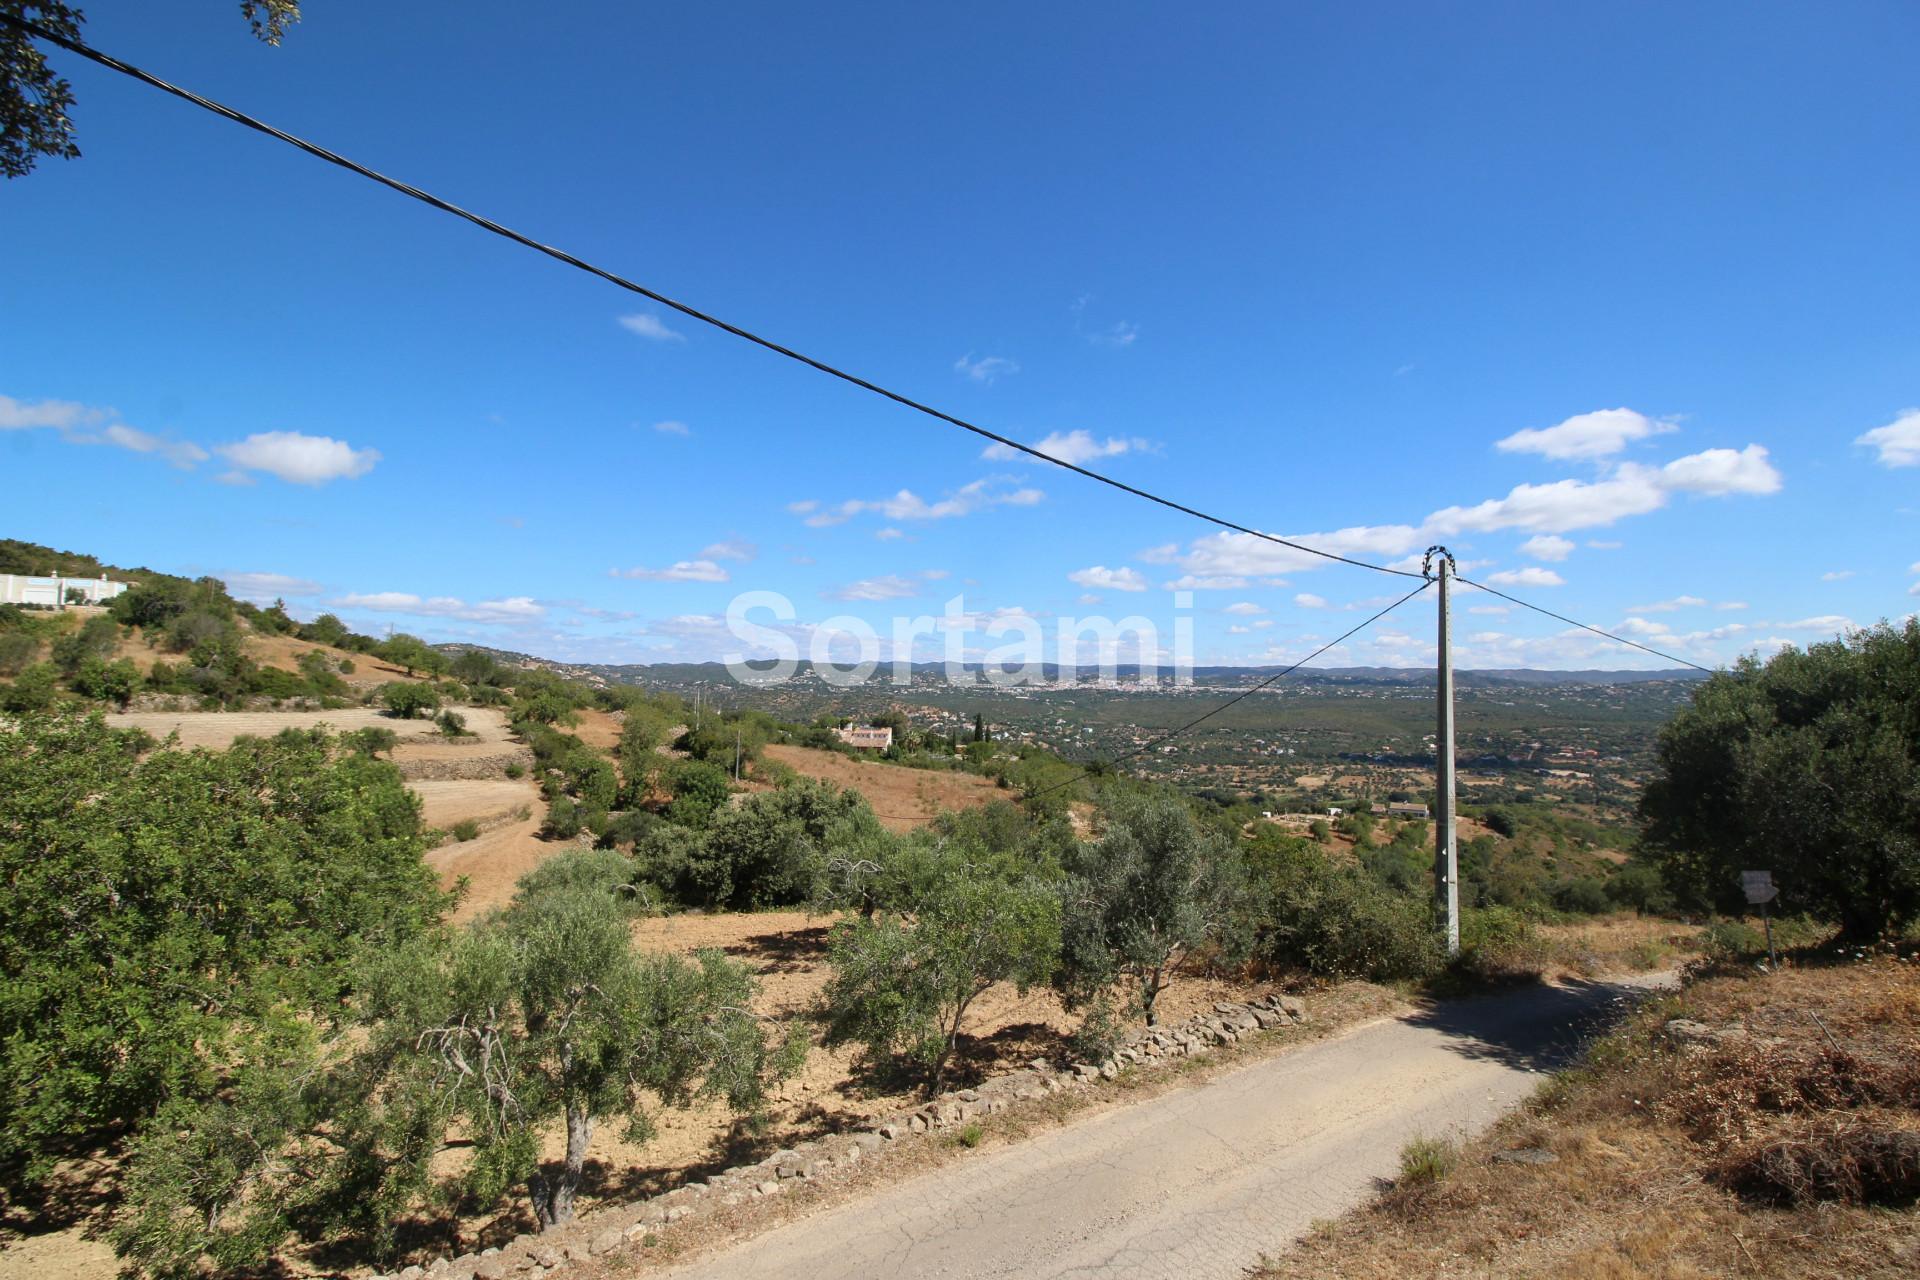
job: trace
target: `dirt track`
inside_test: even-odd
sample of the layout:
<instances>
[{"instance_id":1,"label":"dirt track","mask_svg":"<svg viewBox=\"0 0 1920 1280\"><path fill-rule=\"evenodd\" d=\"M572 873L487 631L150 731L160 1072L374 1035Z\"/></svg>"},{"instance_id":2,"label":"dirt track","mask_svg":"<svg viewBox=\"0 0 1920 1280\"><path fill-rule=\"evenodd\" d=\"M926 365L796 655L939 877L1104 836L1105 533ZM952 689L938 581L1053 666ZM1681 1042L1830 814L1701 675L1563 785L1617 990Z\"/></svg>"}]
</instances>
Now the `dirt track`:
<instances>
[{"instance_id":1,"label":"dirt track","mask_svg":"<svg viewBox=\"0 0 1920 1280\"><path fill-rule=\"evenodd\" d=\"M1004 1147L963 1157L898 1186L788 1224L736 1247L661 1274L692 1280L731 1280L735 1277L853 1280L866 1277L1239 1277L1265 1254L1283 1250L1315 1221L1359 1204L1396 1170L1400 1147L1413 1136L1479 1130L1532 1090L1540 1073L1565 1063L1580 1025L1647 981L1532 988L1365 1025L1345 1035Z\"/></svg>"},{"instance_id":2,"label":"dirt track","mask_svg":"<svg viewBox=\"0 0 1920 1280\"><path fill-rule=\"evenodd\" d=\"M430 719L396 719L372 708L356 707L321 711L228 712L137 712L108 714L107 723L118 728L140 728L161 740L177 730L183 746L225 748L241 735L270 737L287 728L308 728L324 724L339 732L374 727L391 729L405 742L416 740L445 741ZM478 736L471 746L496 745L510 741L505 716L495 708L461 708L469 733Z\"/></svg>"}]
</instances>

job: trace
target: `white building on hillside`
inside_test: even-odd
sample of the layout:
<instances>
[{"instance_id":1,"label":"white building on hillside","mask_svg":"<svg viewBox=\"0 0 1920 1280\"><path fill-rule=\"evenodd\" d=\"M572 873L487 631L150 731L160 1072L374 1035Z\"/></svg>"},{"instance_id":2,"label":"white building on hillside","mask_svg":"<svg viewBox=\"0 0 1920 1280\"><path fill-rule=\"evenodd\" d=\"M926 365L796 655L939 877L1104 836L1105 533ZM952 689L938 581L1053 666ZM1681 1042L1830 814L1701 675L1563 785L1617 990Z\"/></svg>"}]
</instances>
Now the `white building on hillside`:
<instances>
[{"instance_id":1,"label":"white building on hillside","mask_svg":"<svg viewBox=\"0 0 1920 1280\"><path fill-rule=\"evenodd\" d=\"M838 728L837 733L843 742L856 748L885 751L892 746L892 736L893 732L891 727L860 727Z\"/></svg>"},{"instance_id":2,"label":"white building on hillside","mask_svg":"<svg viewBox=\"0 0 1920 1280\"><path fill-rule=\"evenodd\" d=\"M100 606L128 589L129 584L110 580L103 575L97 578L69 578L55 573L47 576L0 574L0 603L63 609L70 602Z\"/></svg>"}]
</instances>

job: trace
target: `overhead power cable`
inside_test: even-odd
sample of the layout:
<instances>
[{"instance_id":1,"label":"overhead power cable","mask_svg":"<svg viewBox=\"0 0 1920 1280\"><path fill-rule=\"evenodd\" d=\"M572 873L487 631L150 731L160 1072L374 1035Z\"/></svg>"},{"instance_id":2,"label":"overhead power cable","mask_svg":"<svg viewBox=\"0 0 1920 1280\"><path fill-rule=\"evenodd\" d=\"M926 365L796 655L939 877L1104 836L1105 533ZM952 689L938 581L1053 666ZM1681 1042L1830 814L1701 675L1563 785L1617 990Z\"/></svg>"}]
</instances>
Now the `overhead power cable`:
<instances>
[{"instance_id":1,"label":"overhead power cable","mask_svg":"<svg viewBox=\"0 0 1920 1280\"><path fill-rule=\"evenodd\" d=\"M1110 767L1151 751L1184 734L1225 711L1250 696L1272 685L1379 620L1431 586L1431 581L1423 581L1419 586L1301 659L1232 697L1192 720L1146 743L1105 762ZM1071 777L1035 792L1031 798L1036 798L1073 784L1090 770L1082 767Z\"/></svg>"},{"instance_id":2,"label":"overhead power cable","mask_svg":"<svg viewBox=\"0 0 1920 1280\"><path fill-rule=\"evenodd\" d=\"M225 105L175 85L137 67L15 15L0 11L0 22L314 156L657 303L691 319L713 327L912 410L1034 458L1197 519L1314 557L1396 576L1415 577L1419 574L1338 554L1245 526L1047 453L803 353L542 242Z\"/></svg>"},{"instance_id":3,"label":"overhead power cable","mask_svg":"<svg viewBox=\"0 0 1920 1280\"><path fill-rule=\"evenodd\" d=\"M1456 575L1456 580L1464 584L1492 594L1517 605L1556 620L1680 665L1712 675L1713 669L1579 621L1516 597L1484 584Z\"/></svg>"}]
</instances>

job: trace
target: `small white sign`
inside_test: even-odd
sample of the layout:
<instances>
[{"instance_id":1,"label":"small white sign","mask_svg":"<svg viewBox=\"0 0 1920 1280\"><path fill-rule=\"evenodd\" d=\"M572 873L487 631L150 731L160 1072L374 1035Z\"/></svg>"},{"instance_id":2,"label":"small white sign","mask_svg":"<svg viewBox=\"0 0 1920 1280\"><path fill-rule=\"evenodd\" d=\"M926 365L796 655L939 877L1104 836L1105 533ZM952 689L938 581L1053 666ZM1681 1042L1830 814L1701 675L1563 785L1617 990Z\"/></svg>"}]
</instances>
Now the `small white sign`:
<instances>
[{"instance_id":1,"label":"small white sign","mask_svg":"<svg viewBox=\"0 0 1920 1280\"><path fill-rule=\"evenodd\" d=\"M1778 889L1774 883L1770 871L1760 870L1749 870L1741 872L1741 882L1747 900L1750 905L1762 905L1770 902L1777 897Z\"/></svg>"}]
</instances>

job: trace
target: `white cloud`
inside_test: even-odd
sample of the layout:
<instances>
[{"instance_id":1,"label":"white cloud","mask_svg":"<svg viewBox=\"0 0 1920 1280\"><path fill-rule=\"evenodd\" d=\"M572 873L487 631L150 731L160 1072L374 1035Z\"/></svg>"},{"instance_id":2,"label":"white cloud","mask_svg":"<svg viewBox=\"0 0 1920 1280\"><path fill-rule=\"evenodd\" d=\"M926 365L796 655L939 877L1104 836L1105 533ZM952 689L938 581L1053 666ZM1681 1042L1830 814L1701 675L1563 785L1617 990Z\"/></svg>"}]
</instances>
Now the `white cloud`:
<instances>
[{"instance_id":1,"label":"white cloud","mask_svg":"<svg viewBox=\"0 0 1920 1280\"><path fill-rule=\"evenodd\" d=\"M931 568L921 571L920 575L924 580L935 581L943 580L951 576L947 569Z\"/></svg>"},{"instance_id":2,"label":"white cloud","mask_svg":"<svg viewBox=\"0 0 1920 1280\"><path fill-rule=\"evenodd\" d=\"M288 482L316 486L338 479L359 477L371 471L382 455L373 448L355 449L342 440L290 431L254 433L242 441L216 446L214 451L242 470L268 473Z\"/></svg>"},{"instance_id":3,"label":"white cloud","mask_svg":"<svg viewBox=\"0 0 1920 1280\"><path fill-rule=\"evenodd\" d=\"M727 570L711 559L702 558L676 562L667 568L657 569L640 566L610 571L610 576L645 581L721 583L731 580Z\"/></svg>"},{"instance_id":4,"label":"white cloud","mask_svg":"<svg viewBox=\"0 0 1920 1280\"><path fill-rule=\"evenodd\" d=\"M1155 564L1176 564L1180 557L1180 548L1178 543L1167 543L1141 551L1136 558L1144 563Z\"/></svg>"},{"instance_id":5,"label":"white cloud","mask_svg":"<svg viewBox=\"0 0 1920 1280\"><path fill-rule=\"evenodd\" d=\"M1780 475L1768 460L1768 449L1752 443L1743 450L1712 449L1677 459L1660 468L1660 481L1665 488L1711 496L1722 496L1732 494L1764 495L1778 492L1782 483Z\"/></svg>"},{"instance_id":6,"label":"white cloud","mask_svg":"<svg viewBox=\"0 0 1920 1280\"><path fill-rule=\"evenodd\" d=\"M684 341L684 335L669 328L657 313L643 312L617 317L617 323L630 332L653 341Z\"/></svg>"},{"instance_id":7,"label":"white cloud","mask_svg":"<svg viewBox=\"0 0 1920 1280\"><path fill-rule=\"evenodd\" d=\"M1558 460L1603 458L1618 453L1633 441L1676 430L1672 422L1653 419L1625 407L1576 415L1550 428L1521 430L1497 442L1496 448L1509 452L1527 452Z\"/></svg>"},{"instance_id":8,"label":"white cloud","mask_svg":"<svg viewBox=\"0 0 1920 1280\"><path fill-rule=\"evenodd\" d=\"M1102 602L1103 597L1092 593L1084 593L1077 598L1077 603L1084 605L1095 605Z\"/></svg>"},{"instance_id":9,"label":"white cloud","mask_svg":"<svg viewBox=\"0 0 1920 1280\"><path fill-rule=\"evenodd\" d=\"M1293 598L1293 603L1299 607L1309 609L1325 609L1329 607L1329 603L1324 597L1311 593L1298 593Z\"/></svg>"},{"instance_id":10,"label":"white cloud","mask_svg":"<svg viewBox=\"0 0 1920 1280\"><path fill-rule=\"evenodd\" d=\"M1125 567L1113 569L1100 565L1072 571L1067 575L1069 580L1081 586L1096 590L1106 589L1128 592L1141 592L1147 590L1149 585L1144 576L1134 569Z\"/></svg>"},{"instance_id":11,"label":"white cloud","mask_svg":"<svg viewBox=\"0 0 1920 1280\"><path fill-rule=\"evenodd\" d=\"M1492 584L1531 587L1551 587L1564 585L1564 579L1555 571L1537 566L1529 566L1521 569L1497 572L1489 575L1487 581Z\"/></svg>"},{"instance_id":12,"label":"white cloud","mask_svg":"<svg viewBox=\"0 0 1920 1280\"><path fill-rule=\"evenodd\" d=\"M1878 452L1878 464L1891 468L1920 465L1920 407L1900 410L1893 422L1866 432L1856 438L1854 444L1874 447Z\"/></svg>"},{"instance_id":13,"label":"white cloud","mask_svg":"<svg viewBox=\"0 0 1920 1280\"><path fill-rule=\"evenodd\" d=\"M1557 562L1566 560L1577 544L1567 539L1551 534L1534 535L1521 544L1519 549L1522 553L1539 560Z\"/></svg>"},{"instance_id":14,"label":"white cloud","mask_svg":"<svg viewBox=\"0 0 1920 1280\"><path fill-rule=\"evenodd\" d=\"M1674 491L1713 496L1776 493L1782 480L1769 461L1765 447L1751 444L1745 450L1715 449L1679 458L1658 469L1624 463L1607 478L1593 482L1569 479L1539 485L1519 484L1504 498L1487 500L1471 507L1447 507L1430 515L1426 528L1436 535L1520 529L1550 534L1609 524L1626 517L1648 513L1664 507Z\"/></svg>"},{"instance_id":15,"label":"white cloud","mask_svg":"<svg viewBox=\"0 0 1920 1280\"><path fill-rule=\"evenodd\" d=\"M914 581L899 575L887 575L854 582L822 593L827 598L844 601L881 601L913 597L922 593L922 587Z\"/></svg>"},{"instance_id":16,"label":"white cloud","mask_svg":"<svg viewBox=\"0 0 1920 1280\"><path fill-rule=\"evenodd\" d=\"M1187 574L1163 584L1164 588L1170 590L1193 590L1238 589L1246 587L1249 581L1244 577L1233 575L1201 575Z\"/></svg>"},{"instance_id":17,"label":"white cloud","mask_svg":"<svg viewBox=\"0 0 1920 1280\"><path fill-rule=\"evenodd\" d=\"M954 370L976 382L990 385L1002 376L1008 376L1019 372L1020 366L1011 359L995 356L988 356L975 359L971 352L955 361Z\"/></svg>"},{"instance_id":18,"label":"white cloud","mask_svg":"<svg viewBox=\"0 0 1920 1280\"><path fill-rule=\"evenodd\" d=\"M75 402L48 399L35 402L25 402L0 394L0 430L51 428L66 430L98 423L114 416L113 411L94 408Z\"/></svg>"},{"instance_id":19,"label":"white cloud","mask_svg":"<svg viewBox=\"0 0 1920 1280\"><path fill-rule=\"evenodd\" d=\"M1591 549L1602 550L1614 550L1619 549L1625 544L1616 540L1604 540L1588 539L1585 545Z\"/></svg>"},{"instance_id":20,"label":"white cloud","mask_svg":"<svg viewBox=\"0 0 1920 1280\"><path fill-rule=\"evenodd\" d=\"M690 435L690 429L686 423L676 420L664 420L653 423L652 429L659 433L685 437Z\"/></svg>"},{"instance_id":21,"label":"white cloud","mask_svg":"<svg viewBox=\"0 0 1920 1280\"><path fill-rule=\"evenodd\" d=\"M1837 570L1825 572L1821 576L1821 582L1836 582L1848 580L1856 574L1854 570Z\"/></svg>"},{"instance_id":22,"label":"white cloud","mask_svg":"<svg viewBox=\"0 0 1920 1280\"><path fill-rule=\"evenodd\" d=\"M1138 329L1135 324L1125 321L1119 321L1107 329L1087 335L1089 342L1098 345L1125 347L1132 345L1137 339Z\"/></svg>"},{"instance_id":23,"label":"white cloud","mask_svg":"<svg viewBox=\"0 0 1920 1280\"><path fill-rule=\"evenodd\" d=\"M276 598L305 598L319 595L322 589L317 582L287 575L265 572L236 572L218 575L233 597L260 605L270 604Z\"/></svg>"},{"instance_id":24,"label":"white cloud","mask_svg":"<svg viewBox=\"0 0 1920 1280\"><path fill-rule=\"evenodd\" d=\"M108 444L132 452L159 456L180 469L191 469L211 456L200 445L139 430L120 421L116 410L51 399L26 403L0 394L0 430L54 429L66 443L82 445Z\"/></svg>"},{"instance_id":25,"label":"white cloud","mask_svg":"<svg viewBox=\"0 0 1920 1280\"><path fill-rule=\"evenodd\" d=\"M1674 598L1653 603L1628 606L1628 612L1637 614L1671 612L1683 609L1706 608L1709 602L1705 599L1688 595L1681 595Z\"/></svg>"},{"instance_id":26,"label":"white cloud","mask_svg":"<svg viewBox=\"0 0 1920 1280\"><path fill-rule=\"evenodd\" d=\"M758 548L751 542L737 538L733 538L713 543L702 549L699 555L704 560L720 560L725 559L746 562L755 558Z\"/></svg>"},{"instance_id":27,"label":"white cloud","mask_svg":"<svg viewBox=\"0 0 1920 1280\"><path fill-rule=\"evenodd\" d=\"M1267 611L1257 603L1244 601L1231 604L1225 607L1223 611L1229 614L1247 616L1263 614Z\"/></svg>"},{"instance_id":28,"label":"white cloud","mask_svg":"<svg viewBox=\"0 0 1920 1280\"><path fill-rule=\"evenodd\" d=\"M994 488L998 480L985 478L965 485L940 501L929 502L909 490L903 489L890 497L876 500L848 500L835 506L824 507L812 500L788 504L788 511L804 516L809 527L828 527L841 524L861 513L877 513L890 520L919 521L960 517L992 506L1032 506L1044 498L1043 490L1024 488L1010 491Z\"/></svg>"},{"instance_id":29,"label":"white cloud","mask_svg":"<svg viewBox=\"0 0 1920 1280\"><path fill-rule=\"evenodd\" d=\"M1713 605L1715 609L1721 611L1735 611L1748 609L1749 605L1745 602L1741 601L1726 601Z\"/></svg>"},{"instance_id":30,"label":"white cloud","mask_svg":"<svg viewBox=\"0 0 1920 1280\"><path fill-rule=\"evenodd\" d=\"M906 536L900 528L888 526L877 530L873 535L876 540L885 541L899 540Z\"/></svg>"},{"instance_id":31,"label":"white cloud","mask_svg":"<svg viewBox=\"0 0 1920 1280\"><path fill-rule=\"evenodd\" d=\"M1033 448L1054 458L1077 465L1093 460L1151 448L1150 442L1140 438L1107 437L1103 442L1085 430L1077 429L1066 433L1056 432L1033 444ZM1008 445L995 443L984 449L980 457L993 460L1014 460L1027 456Z\"/></svg>"},{"instance_id":32,"label":"white cloud","mask_svg":"<svg viewBox=\"0 0 1920 1280\"><path fill-rule=\"evenodd\" d=\"M1496 616L1505 616L1511 612L1511 607L1506 605L1475 605L1468 608L1469 614Z\"/></svg>"},{"instance_id":33,"label":"white cloud","mask_svg":"<svg viewBox=\"0 0 1920 1280\"><path fill-rule=\"evenodd\" d=\"M133 452L157 454L179 468L190 469L209 457L208 453L197 444L166 439L116 422L105 428L101 434L104 441Z\"/></svg>"},{"instance_id":34,"label":"white cloud","mask_svg":"<svg viewBox=\"0 0 1920 1280\"><path fill-rule=\"evenodd\" d=\"M546 615L545 607L524 596L468 604L459 598L447 596L423 598L413 593L387 591L383 592L349 594L326 601L332 607L394 613L425 617L442 617L482 623L525 623L538 621Z\"/></svg>"},{"instance_id":35,"label":"white cloud","mask_svg":"<svg viewBox=\"0 0 1920 1280\"><path fill-rule=\"evenodd\" d=\"M1778 621L1767 623L1756 623L1755 626L1785 631L1806 631L1838 634L1858 629L1851 619L1841 615L1820 615L1792 621Z\"/></svg>"}]
</instances>

